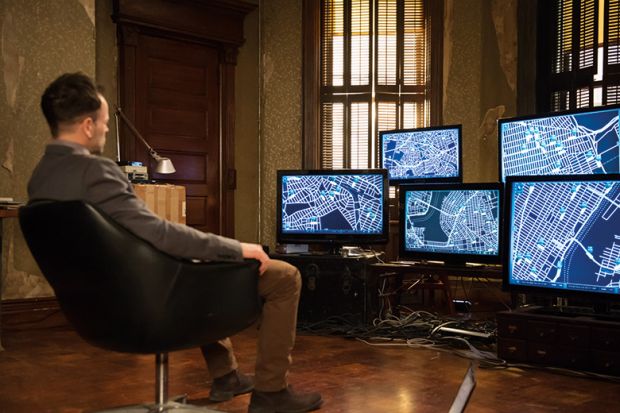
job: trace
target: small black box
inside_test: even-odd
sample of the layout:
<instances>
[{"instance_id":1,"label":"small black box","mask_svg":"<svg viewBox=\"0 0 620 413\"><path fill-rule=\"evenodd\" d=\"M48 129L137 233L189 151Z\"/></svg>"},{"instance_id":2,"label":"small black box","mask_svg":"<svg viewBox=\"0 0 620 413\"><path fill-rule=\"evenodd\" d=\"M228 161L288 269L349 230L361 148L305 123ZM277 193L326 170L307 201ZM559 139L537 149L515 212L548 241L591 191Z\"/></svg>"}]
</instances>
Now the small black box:
<instances>
[{"instance_id":1,"label":"small black box","mask_svg":"<svg viewBox=\"0 0 620 413\"><path fill-rule=\"evenodd\" d=\"M367 277L370 272L368 265L375 260L359 257L345 257L330 255L314 255L278 254L271 257L285 261L297 267L300 271L302 279L302 287L298 313L298 322L318 322L334 316L345 317L351 321L363 324L368 322L371 315L369 292L367 288Z\"/></svg>"}]
</instances>

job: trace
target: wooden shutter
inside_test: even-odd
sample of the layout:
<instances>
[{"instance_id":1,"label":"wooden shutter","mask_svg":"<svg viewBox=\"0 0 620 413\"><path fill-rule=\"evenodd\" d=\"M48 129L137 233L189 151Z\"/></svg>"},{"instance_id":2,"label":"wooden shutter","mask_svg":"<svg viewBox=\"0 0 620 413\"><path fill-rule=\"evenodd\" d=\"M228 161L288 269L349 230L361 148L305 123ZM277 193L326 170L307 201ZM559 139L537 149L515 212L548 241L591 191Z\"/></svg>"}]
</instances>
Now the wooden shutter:
<instances>
[{"instance_id":1,"label":"wooden shutter","mask_svg":"<svg viewBox=\"0 0 620 413\"><path fill-rule=\"evenodd\" d=\"M542 2L540 16L542 27L548 28L546 32L542 31L543 42L539 43L542 50L539 75L540 79L539 83L542 93L539 97L539 111L543 112L549 110L555 111L592 106L594 101L594 91L596 84L594 77L597 71L598 55L598 34L599 0L556 0L552 2Z\"/></svg>"},{"instance_id":2,"label":"wooden shutter","mask_svg":"<svg viewBox=\"0 0 620 413\"><path fill-rule=\"evenodd\" d=\"M321 0L320 71L320 165L324 168L366 168L378 166L378 134L381 130L401 128L406 121L407 127L427 126L429 120L428 111L430 55L428 17L425 12L428 0Z\"/></svg>"},{"instance_id":3,"label":"wooden shutter","mask_svg":"<svg viewBox=\"0 0 620 413\"><path fill-rule=\"evenodd\" d=\"M604 62L603 97L603 101L607 104L616 104L620 103L620 0L606 0L606 5L604 27L604 47L603 58Z\"/></svg>"}]
</instances>

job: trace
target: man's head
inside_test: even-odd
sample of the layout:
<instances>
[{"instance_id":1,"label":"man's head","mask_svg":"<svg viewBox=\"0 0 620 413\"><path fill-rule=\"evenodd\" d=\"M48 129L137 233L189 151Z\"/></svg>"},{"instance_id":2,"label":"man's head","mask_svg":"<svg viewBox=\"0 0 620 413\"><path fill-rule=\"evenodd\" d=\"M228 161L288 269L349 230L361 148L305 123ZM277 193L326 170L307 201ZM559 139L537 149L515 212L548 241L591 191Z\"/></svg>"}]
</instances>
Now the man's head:
<instances>
[{"instance_id":1,"label":"man's head","mask_svg":"<svg viewBox=\"0 0 620 413\"><path fill-rule=\"evenodd\" d=\"M81 73L63 74L48 86L41 98L41 108L54 138L70 140L81 144L94 153L101 153L105 142L105 136L108 130L109 112L108 105L105 99L101 94L101 89L97 87L89 77Z\"/></svg>"}]
</instances>

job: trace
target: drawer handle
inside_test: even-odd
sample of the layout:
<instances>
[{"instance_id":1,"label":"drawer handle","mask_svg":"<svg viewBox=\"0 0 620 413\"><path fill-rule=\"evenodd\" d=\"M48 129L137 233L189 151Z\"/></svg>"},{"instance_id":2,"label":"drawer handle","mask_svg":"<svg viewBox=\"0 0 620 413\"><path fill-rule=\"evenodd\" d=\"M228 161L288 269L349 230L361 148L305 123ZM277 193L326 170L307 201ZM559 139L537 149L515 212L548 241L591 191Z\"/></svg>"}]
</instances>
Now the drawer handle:
<instances>
[{"instance_id":1,"label":"drawer handle","mask_svg":"<svg viewBox=\"0 0 620 413\"><path fill-rule=\"evenodd\" d=\"M508 325L508 329L510 333L510 334L514 334L518 329L519 328L515 325Z\"/></svg>"},{"instance_id":2,"label":"drawer handle","mask_svg":"<svg viewBox=\"0 0 620 413\"><path fill-rule=\"evenodd\" d=\"M545 356L547 353L546 351L542 350L538 350L536 351L537 355L541 356Z\"/></svg>"},{"instance_id":3,"label":"drawer handle","mask_svg":"<svg viewBox=\"0 0 620 413\"><path fill-rule=\"evenodd\" d=\"M507 348L508 352L513 353L515 353L517 350L516 346L511 346Z\"/></svg>"}]
</instances>

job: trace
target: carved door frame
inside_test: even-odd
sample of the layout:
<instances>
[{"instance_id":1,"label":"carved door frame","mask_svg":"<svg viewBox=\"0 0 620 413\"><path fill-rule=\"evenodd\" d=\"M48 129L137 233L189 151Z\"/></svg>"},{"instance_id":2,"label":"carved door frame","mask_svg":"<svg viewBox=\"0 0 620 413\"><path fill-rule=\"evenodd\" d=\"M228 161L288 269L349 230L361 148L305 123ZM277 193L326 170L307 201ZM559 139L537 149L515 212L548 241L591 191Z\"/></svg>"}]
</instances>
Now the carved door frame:
<instances>
[{"instance_id":1,"label":"carved door frame","mask_svg":"<svg viewBox=\"0 0 620 413\"><path fill-rule=\"evenodd\" d=\"M127 117L140 129L140 123L136 116L136 93L135 89L137 40L139 33L182 41L204 44L219 50L219 129L218 134L220 151L219 156L219 234L230 237L234 237L234 191L236 187L236 172L234 165L235 70L238 48L244 43L243 30L243 19L257 6L236 0L178 0L173 3L165 0L114 0L113 20L117 25L117 34L119 53L118 79L119 87L118 101ZM140 155L144 157L144 150L139 145L125 124L119 124L119 145L122 159L138 159Z\"/></svg>"}]
</instances>

